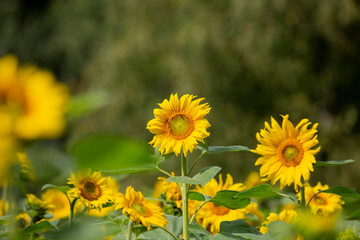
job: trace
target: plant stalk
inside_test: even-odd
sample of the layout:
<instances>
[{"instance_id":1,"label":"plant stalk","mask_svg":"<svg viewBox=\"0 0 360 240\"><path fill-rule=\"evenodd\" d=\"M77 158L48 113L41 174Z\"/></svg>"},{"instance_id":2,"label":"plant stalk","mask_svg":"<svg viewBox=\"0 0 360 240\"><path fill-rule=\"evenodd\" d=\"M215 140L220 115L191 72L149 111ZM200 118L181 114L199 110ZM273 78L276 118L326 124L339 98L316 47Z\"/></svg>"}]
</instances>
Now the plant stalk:
<instances>
[{"instance_id":1,"label":"plant stalk","mask_svg":"<svg viewBox=\"0 0 360 240\"><path fill-rule=\"evenodd\" d=\"M127 240L131 240L131 238L132 232L131 231L132 229L131 224L132 226L132 222L129 217L129 221L128 228Z\"/></svg>"},{"instance_id":2,"label":"plant stalk","mask_svg":"<svg viewBox=\"0 0 360 240\"><path fill-rule=\"evenodd\" d=\"M188 223L189 225L188 218L188 191L189 185L184 183L182 183L182 204L183 212L182 210L183 220L183 236L184 240L189 240ZM181 164L182 176L186 176L188 175L187 168L187 160L186 158L183 154L183 152L181 152Z\"/></svg>"},{"instance_id":3,"label":"plant stalk","mask_svg":"<svg viewBox=\"0 0 360 240\"><path fill-rule=\"evenodd\" d=\"M306 206L305 191L305 182L302 178L303 187L301 187L301 203L300 201L301 208L305 208Z\"/></svg>"}]
</instances>

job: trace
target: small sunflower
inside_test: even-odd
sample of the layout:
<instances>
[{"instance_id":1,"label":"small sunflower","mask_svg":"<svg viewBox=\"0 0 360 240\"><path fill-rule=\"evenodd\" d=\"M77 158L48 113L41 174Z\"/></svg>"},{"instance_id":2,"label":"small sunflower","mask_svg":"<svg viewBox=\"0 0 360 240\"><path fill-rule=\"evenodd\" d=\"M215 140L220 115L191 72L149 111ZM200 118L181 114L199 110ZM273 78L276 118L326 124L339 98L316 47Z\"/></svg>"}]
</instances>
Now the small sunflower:
<instances>
[{"instance_id":1,"label":"small sunflower","mask_svg":"<svg viewBox=\"0 0 360 240\"><path fill-rule=\"evenodd\" d=\"M262 181L267 181L271 180L271 184L275 184L280 179L280 188L294 184L295 191L298 191L298 186L302 187L301 177L306 181L308 181L310 177L310 171L313 171L313 165L316 161L314 156L321 148L312 149L318 142L316 133L318 124L314 124L309 130L308 127L311 123L308 119L303 119L295 128L293 125L288 119L288 115L282 116L283 118L282 127L271 117L271 126L265 121L265 129L259 130L261 131L255 135L260 144L258 144L256 149L251 151L262 156L257 159L255 165L262 165L260 169L260 176L263 178Z\"/></svg>"},{"instance_id":2,"label":"small sunflower","mask_svg":"<svg viewBox=\"0 0 360 240\"><path fill-rule=\"evenodd\" d=\"M197 141L204 142L204 138L208 137L210 134L206 129L211 126L207 119L203 117L208 114L211 109L208 104L199 104L204 98L193 100L196 96L186 94L179 99L177 94L171 94L169 102L166 98L162 103L158 104L161 109L154 109L154 114L155 118L149 121L147 125L148 130L155 135L152 141L149 143L155 147L159 147L160 154L166 154L174 152L177 157L182 151L186 157L188 151L192 152L197 146Z\"/></svg>"},{"instance_id":3,"label":"small sunflower","mask_svg":"<svg viewBox=\"0 0 360 240\"><path fill-rule=\"evenodd\" d=\"M313 214L315 215L319 214L325 216L326 216L342 209L341 205L345 203L341 200L341 196L335 194L323 193L319 193L312 199L309 205ZM325 190L329 189L329 185L322 185L319 181L316 186L312 188L309 184L305 188L305 195L306 203L310 200L312 196L313 196L321 190ZM299 192L297 195L298 198L302 198Z\"/></svg>"},{"instance_id":4,"label":"small sunflower","mask_svg":"<svg viewBox=\"0 0 360 240\"><path fill-rule=\"evenodd\" d=\"M200 225L206 229L212 234L218 233L220 229L220 223L223 221L232 221L238 219L245 219L248 212L246 208L242 209L238 209L234 210L209 202L204 205L198 212L196 216L196 220ZM231 175L227 173L227 178L224 184L221 173L219 176L219 183L214 178L204 186L196 186L195 192L196 191L211 197L214 197L218 191L225 190L230 190L241 191L245 189L245 186L241 183L233 183L233 179Z\"/></svg>"},{"instance_id":5,"label":"small sunflower","mask_svg":"<svg viewBox=\"0 0 360 240\"><path fill-rule=\"evenodd\" d=\"M173 201L176 205L176 207L181 209L182 207L182 194L180 189L176 183L172 182L167 182L165 177L158 177L158 181L156 182L155 189L155 193L154 197L157 198L162 194L166 195L165 196L166 201ZM175 176L173 172L170 175Z\"/></svg>"},{"instance_id":6,"label":"small sunflower","mask_svg":"<svg viewBox=\"0 0 360 240\"><path fill-rule=\"evenodd\" d=\"M264 234L268 231L268 226L271 222L278 221L278 220L283 221L287 223L292 223L296 220L298 216L297 212L293 210L289 210L285 209L286 210L281 211L279 215L275 213L270 213L266 220L260 228L260 232Z\"/></svg>"},{"instance_id":7,"label":"small sunflower","mask_svg":"<svg viewBox=\"0 0 360 240\"><path fill-rule=\"evenodd\" d=\"M108 185L109 177L103 177L99 171L95 171L93 172L89 169L75 174L71 174L71 176L68 180L68 185L74 185L74 188L71 188L68 192L69 197L74 198L78 198L80 203L82 203L86 206L88 210L94 208L101 209L104 204L114 201L113 192Z\"/></svg>"},{"instance_id":8,"label":"small sunflower","mask_svg":"<svg viewBox=\"0 0 360 240\"><path fill-rule=\"evenodd\" d=\"M54 189L51 188L42 193L41 198L44 201L53 206L53 208L50 212L53 214L53 218L52 218L47 221L52 221L52 220L65 218L69 216L70 214L70 204L68 199L64 193L58 190Z\"/></svg>"},{"instance_id":9,"label":"small sunflower","mask_svg":"<svg viewBox=\"0 0 360 240\"><path fill-rule=\"evenodd\" d=\"M127 187L125 195L121 193L119 193L115 210L122 208L123 214L129 215L131 221L135 222L136 224L140 223L147 227L149 231L151 227L150 224L165 227L167 223L166 217L162 210L162 208L153 203L149 203L144 197L141 192L136 192L132 186Z\"/></svg>"},{"instance_id":10,"label":"small sunflower","mask_svg":"<svg viewBox=\"0 0 360 240\"><path fill-rule=\"evenodd\" d=\"M26 227L30 226L30 220L31 220L29 215L26 213L22 213L18 214L15 218L16 226L20 229L22 229Z\"/></svg>"}]
</instances>

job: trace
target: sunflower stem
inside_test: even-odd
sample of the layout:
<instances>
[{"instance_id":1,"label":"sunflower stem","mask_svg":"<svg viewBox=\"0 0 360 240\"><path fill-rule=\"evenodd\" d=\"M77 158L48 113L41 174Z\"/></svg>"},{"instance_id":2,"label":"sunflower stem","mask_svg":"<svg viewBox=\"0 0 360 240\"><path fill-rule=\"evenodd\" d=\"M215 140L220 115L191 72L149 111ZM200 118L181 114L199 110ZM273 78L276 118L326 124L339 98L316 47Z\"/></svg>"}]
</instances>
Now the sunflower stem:
<instances>
[{"instance_id":1,"label":"sunflower stem","mask_svg":"<svg viewBox=\"0 0 360 240\"><path fill-rule=\"evenodd\" d=\"M172 175L164 170L160 168L157 166L157 168L156 166L157 170L166 175L169 177L172 177Z\"/></svg>"},{"instance_id":2,"label":"sunflower stem","mask_svg":"<svg viewBox=\"0 0 360 240\"><path fill-rule=\"evenodd\" d=\"M201 207L207 203L209 201L204 201L196 210L192 216L190 220L189 224L191 224L195 218L195 217L197 213L201 208Z\"/></svg>"},{"instance_id":3,"label":"sunflower stem","mask_svg":"<svg viewBox=\"0 0 360 240\"><path fill-rule=\"evenodd\" d=\"M193 169L196 164L203 156L207 154L206 150L205 152L204 150L196 159L192 164L192 166L191 166L188 174L190 175Z\"/></svg>"},{"instance_id":4,"label":"sunflower stem","mask_svg":"<svg viewBox=\"0 0 360 240\"><path fill-rule=\"evenodd\" d=\"M164 227L160 227L162 226L158 227L160 228L166 232L170 235L176 240L179 240L174 234Z\"/></svg>"},{"instance_id":5,"label":"sunflower stem","mask_svg":"<svg viewBox=\"0 0 360 240\"><path fill-rule=\"evenodd\" d=\"M183 219L183 236L184 240L189 240L188 223L189 225L188 218L188 189L189 185L184 183L182 183L182 203L183 213L182 211ZM188 176L187 167L187 160L182 151L180 156L181 158L181 164L182 176Z\"/></svg>"},{"instance_id":6,"label":"sunflower stem","mask_svg":"<svg viewBox=\"0 0 360 240\"><path fill-rule=\"evenodd\" d=\"M71 203L70 206L70 210L69 223L70 227L72 225L74 221L73 222L74 218L74 214L75 204L78 199L79 198L75 198Z\"/></svg>"},{"instance_id":7,"label":"sunflower stem","mask_svg":"<svg viewBox=\"0 0 360 240\"><path fill-rule=\"evenodd\" d=\"M131 240L132 232L131 233L132 227L132 222L130 218L129 217L128 229L127 240Z\"/></svg>"},{"instance_id":8,"label":"sunflower stem","mask_svg":"<svg viewBox=\"0 0 360 240\"><path fill-rule=\"evenodd\" d=\"M302 208L305 208L306 207L305 192L305 181L302 179L303 186L301 188L301 200L300 204Z\"/></svg>"}]
</instances>

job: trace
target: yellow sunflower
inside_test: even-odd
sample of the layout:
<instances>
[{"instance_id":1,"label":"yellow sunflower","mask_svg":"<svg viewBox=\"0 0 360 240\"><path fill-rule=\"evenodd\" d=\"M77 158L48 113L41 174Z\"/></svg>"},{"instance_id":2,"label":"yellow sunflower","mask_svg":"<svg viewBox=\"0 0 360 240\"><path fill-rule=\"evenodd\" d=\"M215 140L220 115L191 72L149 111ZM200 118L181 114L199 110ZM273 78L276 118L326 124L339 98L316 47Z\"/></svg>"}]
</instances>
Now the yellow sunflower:
<instances>
[{"instance_id":1,"label":"yellow sunflower","mask_svg":"<svg viewBox=\"0 0 360 240\"><path fill-rule=\"evenodd\" d=\"M248 211L248 215L250 215L250 218L247 218L246 220L249 224L253 226L257 226L261 224L264 221L265 217L263 213L259 210L258 205L257 203L253 202L246 206L246 210Z\"/></svg>"},{"instance_id":2,"label":"yellow sunflower","mask_svg":"<svg viewBox=\"0 0 360 240\"><path fill-rule=\"evenodd\" d=\"M52 218L47 221L51 221L57 219L67 218L70 214L70 204L68 199L65 194L58 190L54 189L47 189L46 191L42 193L41 198L44 201L53 206L53 208L50 212L53 214L53 218Z\"/></svg>"},{"instance_id":3,"label":"yellow sunflower","mask_svg":"<svg viewBox=\"0 0 360 240\"><path fill-rule=\"evenodd\" d=\"M68 196L72 198L78 198L77 201L81 203L86 207L88 211L93 208L101 209L104 204L114 201L113 190L108 186L109 177L105 177L101 175L101 172L97 171L92 172L90 169L79 172L80 173L75 174L71 174L71 176L68 180L68 184L75 186L68 191Z\"/></svg>"},{"instance_id":4,"label":"yellow sunflower","mask_svg":"<svg viewBox=\"0 0 360 240\"><path fill-rule=\"evenodd\" d=\"M288 115L282 116L283 118L282 127L271 117L271 126L265 121L265 129L259 130L261 131L255 135L260 144L258 144L256 149L251 151L262 156L257 159L255 165L262 165L260 169L260 176L263 178L262 181L267 181L271 180L271 184L275 184L280 179L280 188L294 184L295 191L298 191L298 186L302 187L301 177L306 181L308 181L310 177L310 171L313 171L313 165L316 161L314 156L321 148L312 149L318 142L316 133L318 124L314 124L309 130L308 127L311 123L308 119L303 119L295 128L293 125L288 119Z\"/></svg>"},{"instance_id":5,"label":"yellow sunflower","mask_svg":"<svg viewBox=\"0 0 360 240\"><path fill-rule=\"evenodd\" d=\"M186 94L179 99L177 94L171 94L169 102L166 98L162 103L158 104L161 109L154 109L154 114L155 118L149 121L147 125L148 130L155 135L152 141L149 143L155 147L159 147L160 154L166 154L174 152L177 157L182 150L186 158L186 156L188 151L192 152L197 146L197 141L204 142L204 138L208 137L210 134L206 129L211 126L207 119L203 117L208 114L211 109L208 104L199 104L204 98L193 100L196 96Z\"/></svg>"},{"instance_id":6,"label":"yellow sunflower","mask_svg":"<svg viewBox=\"0 0 360 240\"><path fill-rule=\"evenodd\" d=\"M157 198L162 194L165 194L166 200L166 201L170 201L171 200L175 203L177 207L181 209L182 207L182 194L180 189L176 183L172 182L165 182L166 178L162 177L158 177L158 181L156 183L155 188L155 192L154 197ZM175 176L173 172L170 174L173 176Z\"/></svg>"},{"instance_id":7,"label":"yellow sunflower","mask_svg":"<svg viewBox=\"0 0 360 240\"><path fill-rule=\"evenodd\" d=\"M209 202L204 205L198 212L195 218L199 225L200 225L206 229L212 234L218 233L220 229L220 223L223 221L232 221L238 219L245 219L248 212L246 208L242 209L238 209L234 210ZM245 189L245 186L241 183L233 183L233 179L231 175L227 173L227 178L224 184L221 173L219 176L219 183L214 178L204 186L196 186L195 192L196 191L211 197L214 197L218 191L225 190L230 190L241 191Z\"/></svg>"},{"instance_id":8,"label":"yellow sunflower","mask_svg":"<svg viewBox=\"0 0 360 240\"><path fill-rule=\"evenodd\" d=\"M264 234L268 231L268 226L271 222L278 221L278 220L283 221L287 223L292 223L296 220L298 216L297 212L293 210L289 210L285 209L286 210L281 211L279 215L275 213L270 213L266 220L260 228L260 232Z\"/></svg>"},{"instance_id":9,"label":"yellow sunflower","mask_svg":"<svg viewBox=\"0 0 360 240\"><path fill-rule=\"evenodd\" d=\"M326 216L342 209L342 204L344 204L345 203L341 200L341 196L335 194L323 193L319 193L312 199L309 205L313 214L315 215L319 214L325 216ZM307 204L310 199L313 196L321 190L325 190L329 189L329 185L322 185L319 181L315 187L311 187L310 185L306 185L305 190L305 199ZM296 197L301 198L301 194L299 192Z\"/></svg>"},{"instance_id":10,"label":"yellow sunflower","mask_svg":"<svg viewBox=\"0 0 360 240\"><path fill-rule=\"evenodd\" d=\"M68 88L63 84L56 81L54 75L48 71L39 69L37 67L30 65L22 67L18 67L18 62L16 57L12 55L6 55L0 59L0 117L2 124L2 128L1 132L5 132L12 133L19 138L25 139L48 138L56 138L61 134L65 126L65 119L64 114L66 105L69 97Z\"/></svg>"},{"instance_id":11,"label":"yellow sunflower","mask_svg":"<svg viewBox=\"0 0 360 240\"><path fill-rule=\"evenodd\" d=\"M18 228L22 229L29 226L30 224L30 220L31 220L29 215L26 213L22 213L18 214L15 218L15 221Z\"/></svg>"},{"instance_id":12,"label":"yellow sunflower","mask_svg":"<svg viewBox=\"0 0 360 240\"><path fill-rule=\"evenodd\" d=\"M118 194L117 202L115 210L122 209L123 214L129 215L131 221L135 222L137 224L141 223L142 225L146 226L149 231L151 227L150 224L165 227L167 222L164 212L163 213L162 208L153 203L148 202L144 197L140 191L136 192L132 186L127 187L125 195L121 193Z\"/></svg>"}]
</instances>

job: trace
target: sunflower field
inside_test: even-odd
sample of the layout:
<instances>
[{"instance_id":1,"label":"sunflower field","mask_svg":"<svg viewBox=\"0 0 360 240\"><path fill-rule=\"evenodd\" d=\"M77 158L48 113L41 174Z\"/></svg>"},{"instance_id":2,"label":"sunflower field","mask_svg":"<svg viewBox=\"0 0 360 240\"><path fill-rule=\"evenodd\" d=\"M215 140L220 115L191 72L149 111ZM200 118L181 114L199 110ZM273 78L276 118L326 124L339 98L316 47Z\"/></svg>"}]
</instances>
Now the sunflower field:
<instances>
[{"instance_id":1,"label":"sunflower field","mask_svg":"<svg viewBox=\"0 0 360 240\"><path fill-rule=\"evenodd\" d=\"M358 145L360 138L360 3L355 0L313 0L240 1L236 0L187 2L182 0L116 0L104 1L64 0L0 1L0 157L0 240L273 240L360 240L360 149Z\"/></svg>"}]
</instances>

